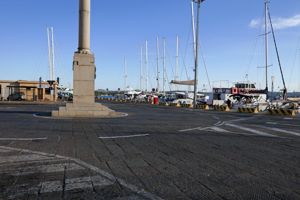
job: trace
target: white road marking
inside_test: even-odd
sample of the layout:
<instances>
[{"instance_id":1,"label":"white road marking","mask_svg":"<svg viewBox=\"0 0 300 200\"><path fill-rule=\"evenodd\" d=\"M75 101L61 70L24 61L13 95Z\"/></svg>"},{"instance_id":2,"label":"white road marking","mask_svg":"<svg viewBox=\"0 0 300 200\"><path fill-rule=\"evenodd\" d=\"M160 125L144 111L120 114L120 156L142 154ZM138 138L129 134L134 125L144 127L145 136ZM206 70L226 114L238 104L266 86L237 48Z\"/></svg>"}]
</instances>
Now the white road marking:
<instances>
[{"instance_id":1,"label":"white road marking","mask_svg":"<svg viewBox=\"0 0 300 200\"><path fill-rule=\"evenodd\" d=\"M277 125L277 122L266 122L266 124Z\"/></svg>"},{"instance_id":2,"label":"white road marking","mask_svg":"<svg viewBox=\"0 0 300 200\"><path fill-rule=\"evenodd\" d=\"M0 141L31 141L41 140L45 140L49 139L46 137L42 137L44 138L0 138Z\"/></svg>"},{"instance_id":3,"label":"white road marking","mask_svg":"<svg viewBox=\"0 0 300 200\"><path fill-rule=\"evenodd\" d=\"M270 127L263 127L277 132L280 132L285 133L293 135L300 136L300 133L295 132L291 131L289 131L282 129Z\"/></svg>"},{"instance_id":4,"label":"white road marking","mask_svg":"<svg viewBox=\"0 0 300 200\"><path fill-rule=\"evenodd\" d=\"M289 120L293 120L293 118L287 117L286 117L282 119Z\"/></svg>"},{"instance_id":5,"label":"white road marking","mask_svg":"<svg viewBox=\"0 0 300 200\"><path fill-rule=\"evenodd\" d=\"M296 127L300 127L300 125L290 124L281 123L278 125L283 126L287 126ZM276 125L279 123L273 122L275 123L271 122L267 122L267 124Z\"/></svg>"},{"instance_id":6,"label":"white road marking","mask_svg":"<svg viewBox=\"0 0 300 200\"><path fill-rule=\"evenodd\" d=\"M196 130L206 130L212 127L195 127L197 128L193 128L180 130L177 132L186 132Z\"/></svg>"},{"instance_id":7,"label":"white road marking","mask_svg":"<svg viewBox=\"0 0 300 200\"><path fill-rule=\"evenodd\" d=\"M211 117L217 120L219 120L221 118L217 116L213 116Z\"/></svg>"},{"instance_id":8,"label":"white road marking","mask_svg":"<svg viewBox=\"0 0 300 200\"><path fill-rule=\"evenodd\" d=\"M215 126L207 127L202 128L202 127L193 128L189 129L179 130L179 132L185 132L197 130L204 131L202 130L213 131L224 133L231 133L230 131L223 129L217 126L220 126L218 125Z\"/></svg>"},{"instance_id":9,"label":"white road marking","mask_svg":"<svg viewBox=\"0 0 300 200\"><path fill-rule=\"evenodd\" d=\"M0 146L0 148L15 151L21 151L27 153L37 154L42 156L46 156L55 158L64 159L70 161L72 161L84 167L97 173L106 178L110 181L115 182L116 180L124 187L150 200L163 200L163 199L153 194L148 192L143 189L136 186L128 183L126 182L122 179L116 177L96 167L78 159L69 157L52 154L45 153L36 151L33 151L25 149L14 148L12 147ZM1 162L1 158L0 160Z\"/></svg>"},{"instance_id":10,"label":"white road marking","mask_svg":"<svg viewBox=\"0 0 300 200\"><path fill-rule=\"evenodd\" d=\"M238 129L250 132L261 136L272 137L279 137L277 136L270 134L257 130L245 127L240 126L238 125L227 123L226 122L226 126L230 126Z\"/></svg>"},{"instance_id":11,"label":"white road marking","mask_svg":"<svg viewBox=\"0 0 300 200\"><path fill-rule=\"evenodd\" d=\"M230 131L223 129L219 127L210 127L210 129L217 132L226 133L230 133Z\"/></svg>"},{"instance_id":12,"label":"white road marking","mask_svg":"<svg viewBox=\"0 0 300 200\"><path fill-rule=\"evenodd\" d=\"M237 122L248 120L254 119L257 117L255 116L251 117L242 118L234 119L226 121L224 121L224 123Z\"/></svg>"},{"instance_id":13,"label":"white road marking","mask_svg":"<svg viewBox=\"0 0 300 200\"><path fill-rule=\"evenodd\" d=\"M218 122L214 124L214 126L218 126L222 124L222 121L218 121Z\"/></svg>"},{"instance_id":14,"label":"white road marking","mask_svg":"<svg viewBox=\"0 0 300 200\"><path fill-rule=\"evenodd\" d=\"M100 139L111 139L126 138L141 137L149 136L149 134L137 134L135 135L118 136L113 136L101 137L97 137Z\"/></svg>"},{"instance_id":15,"label":"white road marking","mask_svg":"<svg viewBox=\"0 0 300 200\"><path fill-rule=\"evenodd\" d=\"M279 125L284 126L298 127L300 127L300 125L291 124L279 123ZM278 123L276 122L266 122L266 124L274 125L278 125Z\"/></svg>"}]
</instances>

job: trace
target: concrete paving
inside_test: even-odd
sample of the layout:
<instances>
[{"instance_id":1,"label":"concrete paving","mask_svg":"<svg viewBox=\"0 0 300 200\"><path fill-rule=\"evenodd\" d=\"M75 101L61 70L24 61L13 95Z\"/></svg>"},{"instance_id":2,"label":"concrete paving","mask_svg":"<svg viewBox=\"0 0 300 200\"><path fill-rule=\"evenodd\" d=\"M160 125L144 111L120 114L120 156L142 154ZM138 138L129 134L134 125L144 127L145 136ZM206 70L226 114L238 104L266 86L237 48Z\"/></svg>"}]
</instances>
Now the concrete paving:
<instances>
[{"instance_id":1,"label":"concrete paving","mask_svg":"<svg viewBox=\"0 0 300 200\"><path fill-rule=\"evenodd\" d=\"M54 119L50 117L50 113L53 109L57 109L58 105L44 105L0 104L0 199L171 199L296 199L300 199L300 117L289 117L217 112L145 105L121 104L114 103L106 105L116 111L128 113L127 117L111 119Z\"/></svg>"}]
</instances>

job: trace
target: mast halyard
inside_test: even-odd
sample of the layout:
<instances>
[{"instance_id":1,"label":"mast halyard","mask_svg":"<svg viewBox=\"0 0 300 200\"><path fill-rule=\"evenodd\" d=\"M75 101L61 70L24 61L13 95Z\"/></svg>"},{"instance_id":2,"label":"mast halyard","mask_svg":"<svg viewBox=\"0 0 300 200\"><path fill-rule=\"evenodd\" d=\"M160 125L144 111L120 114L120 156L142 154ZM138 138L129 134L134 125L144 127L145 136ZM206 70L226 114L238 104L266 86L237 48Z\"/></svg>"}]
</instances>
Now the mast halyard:
<instances>
[{"instance_id":1,"label":"mast halyard","mask_svg":"<svg viewBox=\"0 0 300 200\"><path fill-rule=\"evenodd\" d=\"M285 81L284 77L281 63L278 50L277 44L276 40L273 26L271 16L269 10L270 9L267 9L268 17L270 21L270 23L273 39L275 47L277 59L280 70L282 80L283 84L283 100L287 100L287 90Z\"/></svg>"}]
</instances>

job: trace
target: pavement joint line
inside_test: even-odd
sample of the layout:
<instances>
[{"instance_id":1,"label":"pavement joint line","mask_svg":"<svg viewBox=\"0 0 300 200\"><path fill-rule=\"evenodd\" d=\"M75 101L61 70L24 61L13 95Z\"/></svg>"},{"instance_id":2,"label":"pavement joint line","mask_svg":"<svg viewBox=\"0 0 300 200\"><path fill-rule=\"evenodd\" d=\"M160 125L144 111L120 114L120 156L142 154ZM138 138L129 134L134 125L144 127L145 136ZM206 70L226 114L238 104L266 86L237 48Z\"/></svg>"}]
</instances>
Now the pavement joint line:
<instances>
[{"instance_id":1,"label":"pavement joint line","mask_svg":"<svg viewBox=\"0 0 300 200\"><path fill-rule=\"evenodd\" d=\"M48 138L49 137L45 137L41 138L0 138L0 141L30 141L43 140L47 140Z\"/></svg>"},{"instance_id":2,"label":"pavement joint line","mask_svg":"<svg viewBox=\"0 0 300 200\"><path fill-rule=\"evenodd\" d=\"M136 135L132 135L120 136L109 136L97 137L100 139L113 139L124 138L128 138L141 137L145 137L151 135L149 134L134 134Z\"/></svg>"},{"instance_id":3,"label":"pavement joint line","mask_svg":"<svg viewBox=\"0 0 300 200\"><path fill-rule=\"evenodd\" d=\"M267 133L257 130L256 130L249 128L237 125L235 124L227 123L224 125L236 128L242 130L250 132L261 136L270 137L279 137L268 133Z\"/></svg>"},{"instance_id":4,"label":"pavement joint line","mask_svg":"<svg viewBox=\"0 0 300 200\"><path fill-rule=\"evenodd\" d=\"M76 158L72 158L70 157L53 154L35 151L25 149L10 147L4 146L0 146L0 148L15 151L20 151L28 153L41 155L44 156L48 156L57 158L61 158L67 160L72 161L86 168L99 174L104 177L113 182L117 181L124 187L138 194L139 195L144 197L150 200L163 200L163 199L159 197L136 186L126 182L123 180L114 176L115 175L109 174L110 173L104 171L97 167L80 160Z\"/></svg>"}]
</instances>

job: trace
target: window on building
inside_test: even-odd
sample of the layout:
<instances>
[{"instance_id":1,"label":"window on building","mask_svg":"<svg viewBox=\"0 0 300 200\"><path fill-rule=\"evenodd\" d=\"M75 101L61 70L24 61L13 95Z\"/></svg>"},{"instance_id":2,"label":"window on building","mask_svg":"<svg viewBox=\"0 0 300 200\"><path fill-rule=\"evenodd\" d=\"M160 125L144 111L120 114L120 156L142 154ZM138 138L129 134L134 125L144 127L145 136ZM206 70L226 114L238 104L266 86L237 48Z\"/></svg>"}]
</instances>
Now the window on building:
<instances>
[{"instance_id":1,"label":"window on building","mask_svg":"<svg viewBox=\"0 0 300 200\"><path fill-rule=\"evenodd\" d=\"M50 88L45 88L45 93L46 95L50 95L51 93L51 92Z\"/></svg>"}]
</instances>

